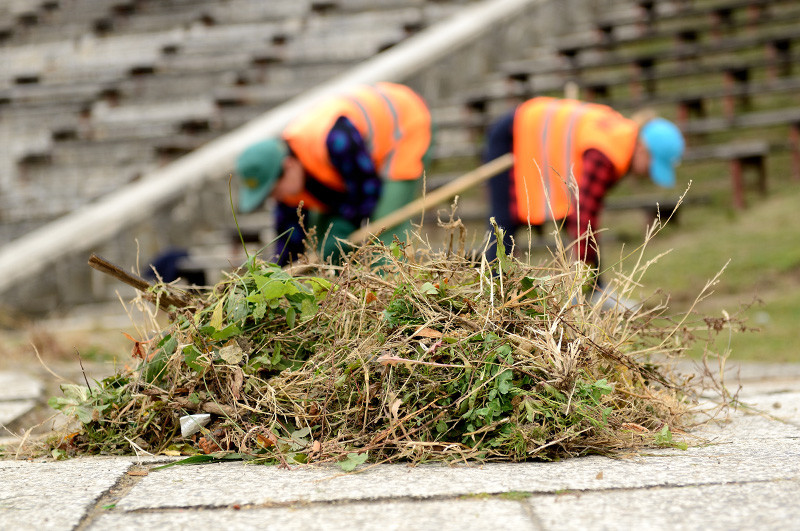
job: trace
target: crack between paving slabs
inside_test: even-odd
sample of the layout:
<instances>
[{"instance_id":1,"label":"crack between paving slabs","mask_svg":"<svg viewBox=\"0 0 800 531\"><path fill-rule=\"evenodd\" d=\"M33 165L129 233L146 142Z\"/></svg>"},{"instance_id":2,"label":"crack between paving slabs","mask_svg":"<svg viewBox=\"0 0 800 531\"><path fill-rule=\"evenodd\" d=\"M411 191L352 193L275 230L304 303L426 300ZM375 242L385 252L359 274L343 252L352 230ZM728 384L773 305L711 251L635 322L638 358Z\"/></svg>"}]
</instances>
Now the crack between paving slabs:
<instances>
[{"instance_id":1,"label":"crack between paving slabs","mask_svg":"<svg viewBox=\"0 0 800 531\"><path fill-rule=\"evenodd\" d=\"M532 496L539 494L552 494L552 492L542 493L515 491L511 492L485 493L451 495L416 496L379 497L341 500L303 500L279 502L249 503L235 503L215 505L199 504L163 507L147 507L130 509L122 512L129 514L167 513L191 510L217 511L271 509L290 509L331 506L345 506L361 504L413 502L422 503L429 503L445 501L469 501L491 499L518 503L522 503L525 510L525 501ZM511 499L507 497L512 494L524 497ZM119 498L128 493L124 492ZM524 510L527 516L528 511Z\"/></svg>"},{"instance_id":2,"label":"crack between paving slabs","mask_svg":"<svg viewBox=\"0 0 800 531\"><path fill-rule=\"evenodd\" d=\"M597 494L651 490L678 489L735 485L752 485L782 482L797 482L800 478L793 477L745 481L725 481L698 483L679 485L653 485L634 487L550 490L546 491L515 491L491 493L480 493L455 495L415 496L385 497L345 500L321 500L313 501L305 500L280 502L251 503L216 505L201 504L184 506L141 508L122 511L127 514L159 514L190 510L205 511L217 511L271 509L292 509L331 506L344 506L368 503L428 502L447 501L465 501L485 499L498 500L521 503L525 514L537 528L544 529L536 514L527 502L530 498L572 495ZM130 468L119 482L103 495L75 529L79 531L86 529L97 515L109 513L104 507L124 497L140 481L142 477L130 477ZM510 494L521 498L509 499Z\"/></svg>"},{"instance_id":3,"label":"crack between paving slabs","mask_svg":"<svg viewBox=\"0 0 800 531\"><path fill-rule=\"evenodd\" d=\"M547 528L532 505L526 501L534 495L532 495L523 500L518 500L522 505L522 509L527 518L529 519L535 529L540 530L547 530Z\"/></svg>"},{"instance_id":4,"label":"crack between paving slabs","mask_svg":"<svg viewBox=\"0 0 800 531\"><path fill-rule=\"evenodd\" d=\"M650 485L635 487L604 488L594 489L564 489L557 492L531 492L530 498L537 496L558 496L575 495L580 496L586 494L606 494L622 492L647 491L674 489L685 489L703 487L745 485L753 485L784 482L789 483L794 483L800 481L800 477L782 477L784 478L765 479L742 481L720 481L685 484L678 485L674 484Z\"/></svg>"},{"instance_id":5,"label":"crack between paving slabs","mask_svg":"<svg viewBox=\"0 0 800 531\"><path fill-rule=\"evenodd\" d=\"M75 526L74 531L83 531L89 528L93 521L99 516L109 512L107 507L112 507L125 496L149 473L152 466L157 466L163 463L153 462L146 464L139 463L131 463L114 484L103 492L96 500L93 506L86 510L79 523Z\"/></svg>"},{"instance_id":6,"label":"crack between paving slabs","mask_svg":"<svg viewBox=\"0 0 800 531\"><path fill-rule=\"evenodd\" d=\"M135 509L123 512L132 514L151 513L167 513L175 511L196 510L222 511L227 510L247 510L267 508L293 508L319 506L352 505L360 503L401 502L405 501L416 502L455 501L475 499L497 499L521 503L523 511L535 528L543 529L541 522L527 500L535 496L556 496L619 492L643 490L674 489L714 486L756 484L780 482L795 482L800 478L792 477L760 480L698 483L686 485L654 485L638 487L587 489L567 489L561 492L545 491L513 491L514 495L523 495L525 499L515 500L508 500L509 492L468 494L464 495L408 496L349 500L273 502L254 504L200 505ZM130 492L158 463L151 462L147 464L132 463L115 483L99 496L93 506L87 510L75 528L75 531L83 531L89 528L98 516L109 513L109 506L113 511L113 506Z\"/></svg>"}]
</instances>

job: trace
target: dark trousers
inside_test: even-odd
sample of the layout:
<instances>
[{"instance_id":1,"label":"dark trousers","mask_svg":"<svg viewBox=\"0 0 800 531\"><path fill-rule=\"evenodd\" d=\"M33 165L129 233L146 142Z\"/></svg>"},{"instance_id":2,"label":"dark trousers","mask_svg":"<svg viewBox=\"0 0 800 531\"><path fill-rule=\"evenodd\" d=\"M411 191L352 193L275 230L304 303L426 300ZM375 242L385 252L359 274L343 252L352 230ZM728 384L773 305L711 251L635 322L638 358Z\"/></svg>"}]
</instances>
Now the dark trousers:
<instances>
[{"instance_id":1,"label":"dark trousers","mask_svg":"<svg viewBox=\"0 0 800 531\"><path fill-rule=\"evenodd\" d=\"M510 171L506 170L500 173L488 181L490 204L490 216L494 217L498 225L504 232L503 242L509 253L512 243L511 238L521 226L517 221L513 206L515 200L512 190L512 182ZM499 119L489 127L481 162L486 163L512 151L513 147L513 130L514 110ZM489 261L494 260L498 254L493 229L490 224L489 229L492 233L490 237L490 244L486 254Z\"/></svg>"},{"instance_id":2,"label":"dark trousers","mask_svg":"<svg viewBox=\"0 0 800 531\"><path fill-rule=\"evenodd\" d=\"M289 206L282 203L277 203L275 213L276 232L275 251L273 259L278 265L283 266L295 261L299 255L303 254L305 247L304 243L305 235L299 221L297 211L297 207ZM304 210L305 223L308 224L308 212Z\"/></svg>"}]
</instances>

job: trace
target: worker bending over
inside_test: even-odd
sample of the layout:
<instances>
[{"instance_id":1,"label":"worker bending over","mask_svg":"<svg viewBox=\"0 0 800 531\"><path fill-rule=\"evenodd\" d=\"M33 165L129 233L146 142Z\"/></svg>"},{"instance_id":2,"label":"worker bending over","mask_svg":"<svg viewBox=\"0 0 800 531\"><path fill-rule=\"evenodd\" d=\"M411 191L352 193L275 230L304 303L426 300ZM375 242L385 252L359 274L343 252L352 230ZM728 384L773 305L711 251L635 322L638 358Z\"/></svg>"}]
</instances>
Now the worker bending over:
<instances>
[{"instance_id":1,"label":"worker bending over","mask_svg":"<svg viewBox=\"0 0 800 531\"><path fill-rule=\"evenodd\" d=\"M504 240L507 249L511 248L511 238L519 228L529 226L540 227L551 221L565 221L565 228L570 238L577 241L576 250L578 258L594 268L599 268L599 251L588 230L597 231L606 195L623 176L630 174L641 177L648 176L656 184L663 187L675 186L675 170L684 152L685 144L682 134L674 124L664 118L653 118L643 124L623 116L608 106L568 99L537 97L523 103L492 125L488 133L483 157L486 162L509 152L513 153L514 163L511 169L494 177L489 184L491 214L505 231ZM493 244L488 255L491 260L496 256L496 248Z\"/></svg>"},{"instance_id":2,"label":"worker bending over","mask_svg":"<svg viewBox=\"0 0 800 531\"><path fill-rule=\"evenodd\" d=\"M323 258L338 261L343 250L337 238L345 238L367 221L380 218L408 203L417 195L432 137L430 112L422 98L405 85L380 82L373 85L361 85L348 92L328 99L290 123L278 138L266 139L250 146L238 158L236 167L239 178L239 211L245 213L258 209L269 196L276 200L276 230L280 236L276 261L283 266L304 251L304 234L299 225L297 209L301 203L306 215L306 227L316 227ZM388 244L396 236L403 238L411 223L406 222L383 233L380 239Z\"/></svg>"}]
</instances>

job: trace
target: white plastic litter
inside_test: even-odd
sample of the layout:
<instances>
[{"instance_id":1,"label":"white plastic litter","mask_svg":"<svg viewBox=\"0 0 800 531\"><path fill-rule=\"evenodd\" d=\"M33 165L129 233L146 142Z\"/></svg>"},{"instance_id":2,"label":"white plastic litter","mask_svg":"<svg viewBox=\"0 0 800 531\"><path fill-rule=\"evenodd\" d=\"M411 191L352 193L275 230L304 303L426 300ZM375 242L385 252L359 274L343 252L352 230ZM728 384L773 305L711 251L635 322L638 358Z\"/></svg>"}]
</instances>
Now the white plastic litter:
<instances>
[{"instance_id":1,"label":"white plastic litter","mask_svg":"<svg viewBox=\"0 0 800 531\"><path fill-rule=\"evenodd\" d=\"M181 434L183 438L188 437L198 432L200 428L208 424L211 418L210 414L194 414L192 415L185 415L180 418Z\"/></svg>"}]
</instances>

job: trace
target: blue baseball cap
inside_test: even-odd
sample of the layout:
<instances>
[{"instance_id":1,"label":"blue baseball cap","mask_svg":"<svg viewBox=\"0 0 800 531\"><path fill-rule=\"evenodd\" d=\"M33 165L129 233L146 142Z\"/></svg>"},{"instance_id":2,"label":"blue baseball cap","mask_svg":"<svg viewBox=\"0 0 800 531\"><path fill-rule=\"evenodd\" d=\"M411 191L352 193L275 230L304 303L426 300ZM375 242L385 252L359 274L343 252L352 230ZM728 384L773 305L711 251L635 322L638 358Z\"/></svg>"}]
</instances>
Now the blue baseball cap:
<instances>
[{"instance_id":1,"label":"blue baseball cap","mask_svg":"<svg viewBox=\"0 0 800 531\"><path fill-rule=\"evenodd\" d=\"M651 159L649 173L651 180L656 184L663 187L672 187L676 184L675 168L680 162L685 149L685 142L682 134L676 125L668 120L661 118L656 118L647 122L641 129L640 136L650 154Z\"/></svg>"},{"instance_id":2,"label":"blue baseball cap","mask_svg":"<svg viewBox=\"0 0 800 531\"><path fill-rule=\"evenodd\" d=\"M285 142L278 138L271 138L251 145L241 153L236 162L236 169L239 179L239 212L248 213L258 208L271 193L283 170L283 162L288 152Z\"/></svg>"}]
</instances>

